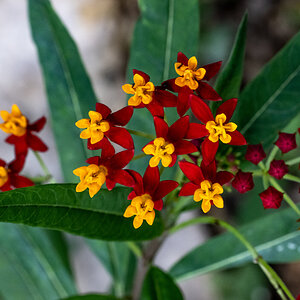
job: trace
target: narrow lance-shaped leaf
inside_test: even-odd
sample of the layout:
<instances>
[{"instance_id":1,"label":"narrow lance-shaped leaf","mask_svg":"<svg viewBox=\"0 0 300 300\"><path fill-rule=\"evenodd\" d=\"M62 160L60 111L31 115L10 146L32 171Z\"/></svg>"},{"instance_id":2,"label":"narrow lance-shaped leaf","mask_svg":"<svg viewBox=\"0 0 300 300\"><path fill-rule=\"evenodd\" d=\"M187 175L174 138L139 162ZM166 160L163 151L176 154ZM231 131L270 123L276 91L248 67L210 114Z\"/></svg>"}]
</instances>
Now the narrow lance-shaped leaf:
<instances>
[{"instance_id":1,"label":"narrow lance-shaped leaf","mask_svg":"<svg viewBox=\"0 0 300 300\"><path fill-rule=\"evenodd\" d=\"M158 268L153 266L149 270L145 278L142 291L141 300L184 300L180 290L170 275L164 272Z\"/></svg>"},{"instance_id":2,"label":"narrow lance-shaped leaf","mask_svg":"<svg viewBox=\"0 0 300 300\"><path fill-rule=\"evenodd\" d=\"M151 239L161 234L163 230L163 226L158 215L156 215L154 224L150 226L144 222L140 229L135 230L132 224L132 219L124 218L123 214L130 201L126 200L131 189L125 188L116 188L112 191L103 190L91 200L87 191L80 193L76 193L74 184L52 184L24 188L6 192L0 194L0 221L4 222L19 223L28 225L60 230L87 237L112 241L117 240L144 240Z\"/></svg>"},{"instance_id":3,"label":"narrow lance-shaped leaf","mask_svg":"<svg viewBox=\"0 0 300 300\"><path fill-rule=\"evenodd\" d=\"M119 298L115 298L114 296L108 295L92 294L88 294L86 295L78 295L67 298L62 299L65 300L119 300L117 299L122 300Z\"/></svg>"},{"instance_id":4,"label":"narrow lance-shaped leaf","mask_svg":"<svg viewBox=\"0 0 300 300\"><path fill-rule=\"evenodd\" d=\"M300 109L300 58L299 54L300 50L300 33L298 33L290 41L262 70L256 78L248 84L241 94L240 98L234 118L238 125L241 131L245 136L248 143L255 144L262 142L267 147L271 145L279 131L285 127L293 117L297 115Z\"/></svg>"},{"instance_id":5,"label":"narrow lance-shaped leaf","mask_svg":"<svg viewBox=\"0 0 300 300\"><path fill-rule=\"evenodd\" d=\"M73 182L75 177L71 171L81 165L87 157L86 143L79 138L80 131L75 125L75 121L87 117L88 110L93 110L96 102L96 98L89 79L82 62L77 48L73 40L55 12L48 0L28 0L28 5L31 28L33 38L38 50L39 58L43 73L52 120L51 124L54 132L63 173L65 180L69 182Z\"/></svg>"},{"instance_id":6,"label":"narrow lance-shaped leaf","mask_svg":"<svg viewBox=\"0 0 300 300\"><path fill-rule=\"evenodd\" d=\"M19 225L2 223L0 226L0 290L1 298L5 299L40 300L56 299L69 296L77 292L69 270L62 258L61 253L57 248L57 243L53 243L55 234L60 235L58 232L51 232L37 228L32 228Z\"/></svg>"},{"instance_id":7,"label":"narrow lance-shaped leaf","mask_svg":"<svg viewBox=\"0 0 300 300\"><path fill-rule=\"evenodd\" d=\"M267 261L273 263L285 263L300 260L300 253L299 249L300 237L300 231L297 231L297 216L291 208L287 208L264 217L247 225L241 227L240 231L256 249L261 256ZM252 261L253 258L243 245L230 233L226 233L210 240L189 252L182 258L171 268L170 272L177 280L186 279L213 271L241 265Z\"/></svg>"}]
</instances>

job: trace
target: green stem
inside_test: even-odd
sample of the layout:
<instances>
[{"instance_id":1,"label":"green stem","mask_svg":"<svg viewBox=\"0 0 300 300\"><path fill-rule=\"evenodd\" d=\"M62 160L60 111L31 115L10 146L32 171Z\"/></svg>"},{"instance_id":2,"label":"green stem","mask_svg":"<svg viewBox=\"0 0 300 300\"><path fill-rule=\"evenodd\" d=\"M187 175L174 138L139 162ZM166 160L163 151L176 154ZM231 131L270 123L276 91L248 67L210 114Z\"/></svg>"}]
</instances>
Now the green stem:
<instances>
[{"instance_id":1,"label":"green stem","mask_svg":"<svg viewBox=\"0 0 300 300\"><path fill-rule=\"evenodd\" d=\"M247 249L251 254L255 263L257 263L269 280L282 300L286 300L287 299L285 295L286 294L290 300L295 300L295 299L285 284L271 266L258 254L256 250L244 236L234 227L228 223L222 220L211 217L200 217L193 220L189 220L178 225L170 229L169 232L172 233L191 225L203 223L215 224L220 226L226 229L234 235Z\"/></svg>"},{"instance_id":2,"label":"green stem","mask_svg":"<svg viewBox=\"0 0 300 300\"><path fill-rule=\"evenodd\" d=\"M292 165L300 163L300 156L298 157L297 157L293 159L286 161L286 164L291 166Z\"/></svg>"},{"instance_id":3,"label":"green stem","mask_svg":"<svg viewBox=\"0 0 300 300\"><path fill-rule=\"evenodd\" d=\"M264 173L265 171L266 173L266 169L267 170L263 162L262 161L258 163L258 165Z\"/></svg>"},{"instance_id":4,"label":"green stem","mask_svg":"<svg viewBox=\"0 0 300 300\"><path fill-rule=\"evenodd\" d=\"M151 134L145 133L143 132L130 129L127 129L128 132L134 135L146 138L152 140L153 140L157 137Z\"/></svg>"},{"instance_id":5,"label":"green stem","mask_svg":"<svg viewBox=\"0 0 300 300\"><path fill-rule=\"evenodd\" d=\"M53 177L50 175L45 175L46 176L29 177L31 178L28 178L36 184L41 184L50 180Z\"/></svg>"},{"instance_id":6,"label":"green stem","mask_svg":"<svg viewBox=\"0 0 300 300\"><path fill-rule=\"evenodd\" d=\"M165 167L161 165L159 169L159 173L161 177L165 169Z\"/></svg>"},{"instance_id":7,"label":"green stem","mask_svg":"<svg viewBox=\"0 0 300 300\"><path fill-rule=\"evenodd\" d=\"M141 153L137 155L132 158L132 161L139 159L147 155L145 153Z\"/></svg>"},{"instance_id":8,"label":"green stem","mask_svg":"<svg viewBox=\"0 0 300 300\"><path fill-rule=\"evenodd\" d=\"M286 174L283 178L283 179L296 182L299 183L300 183L300 178L291 174Z\"/></svg>"},{"instance_id":9,"label":"green stem","mask_svg":"<svg viewBox=\"0 0 300 300\"><path fill-rule=\"evenodd\" d=\"M295 212L299 215L300 215L300 211L296 204L293 201L285 191L276 181L273 177L269 177L269 180L270 182L273 186L275 188L279 191L283 193L283 197L285 200Z\"/></svg>"},{"instance_id":10,"label":"green stem","mask_svg":"<svg viewBox=\"0 0 300 300\"><path fill-rule=\"evenodd\" d=\"M279 148L275 145L269 155L266 162L266 170L268 170L270 166L271 161L274 159L279 149Z\"/></svg>"},{"instance_id":11,"label":"green stem","mask_svg":"<svg viewBox=\"0 0 300 300\"><path fill-rule=\"evenodd\" d=\"M127 241L126 243L128 247L133 253L137 258L143 257L142 256L142 251L139 246L135 243L130 241Z\"/></svg>"},{"instance_id":12,"label":"green stem","mask_svg":"<svg viewBox=\"0 0 300 300\"><path fill-rule=\"evenodd\" d=\"M262 170L255 170L257 171L253 171L252 174L254 176L262 177L264 173L263 174Z\"/></svg>"},{"instance_id":13,"label":"green stem","mask_svg":"<svg viewBox=\"0 0 300 300\"><path fill-rule=\"evenodd\" d=\"M45 176L50 178L49 182L51 183L55 183L55 181L52 176L51 173L50 173L48 168L44 162L40 155L37 151L33 151L34 154L39 163L45 174Z\"/></svg>"}]
</instances>

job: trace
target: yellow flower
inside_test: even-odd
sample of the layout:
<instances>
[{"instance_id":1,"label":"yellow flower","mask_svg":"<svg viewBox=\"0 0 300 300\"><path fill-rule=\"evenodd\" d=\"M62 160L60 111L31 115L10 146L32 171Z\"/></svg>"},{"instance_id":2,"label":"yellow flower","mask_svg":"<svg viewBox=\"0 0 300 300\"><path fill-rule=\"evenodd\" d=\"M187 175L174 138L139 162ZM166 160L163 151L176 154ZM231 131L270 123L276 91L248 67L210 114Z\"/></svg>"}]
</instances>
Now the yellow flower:
<instances>
[{"instance_id":1,"label":"yellow flower","mask_svg":"<svg viewBox=\"0 0 300 300\"><path fill-rule=\"evenodd\" d=\"M171 163L172 162L172 158L171 154L173 154L175 150L175 148L173 144L172 143L168 143L164 138L160 137L161 138L156 138L153 143L148 145L144 147L143 152L148 155L152 155L154 156L150 159L149 164L152 167L157 167L159 163L161 159L163 167L168 167Z\"/></svg>"},{"instance_id":2,"label":"yellow flower","mask_svg":"<svg viewBox=\"0 0 300 300\"><path fill-rule=\"evenodd\" d=\"M89 194L91 198L99 191L106 180L106 176L108 175L108 171L106 167L102 165L99 166L94 164L90 164L92 165L80 167L74 170L73 172L75 175L80 177L80 181L77 185L76 188L76 192L81 192L87 189L88 187L89 191Z\"/></svg>"},{"instance_id":3,"label":"yellow flower","mask_svg":"<svg viewBox=\"0 0 300 300\"><path fill-rule=\"evenodd\" d=\"M128 105L131 106L137 106L141 104L142 103L147 105L148 104L152 101L152 96L155 89L155 85L151 82L146 83L144 78L140 75L139 74L135 74L133 78L134 82L134 85L128 84L123 85L122 88L125 93L134 95L128 101Z\"/></svg>"},{"instance_id":4,"label":"yellow flower","mask_svg":"<svg viewBox=\"0 0 300 300\"><path fill-rule=\"evenodd\" d=\"M1 166L0 167L0 188L7 182L9 177L8 174L7 169Z\"/></svg>"},{"instance_id":5,"label":"yellow flower","mask_svg":"<svg viewBox=\"0 0 300 300\"><path fill-rule=\"evenodd\" d=\"M195 56L192 56L188 61L188 66L178 62L175 63L175 70L180 77L175 78L175 84L179 86L180 87L188 86L191 90L196 90L198 87L198 81L204 78L206 71L204 68L198 68L197 70L197 60Z\"/></svg>"},{"instance_id":6,"label":"yellow flower","mask_svg":"<svg viewBox=\"0 0 300 300\"><path fill-rule=\"evenodd\" d=\"M102 140L104 136L104 132L107 132L110 128L109 122L103 120L102 116L99 112L93 111L89 111L89 115L90 119L82 119L76 122L75 125L79 128L84 129L82 128L86 128L85 130L81 132L80 137L80 138L85 139L91 139L91 144L94 144Z\"/></svg>"},{"instance_id":7,"label":"yellow flower","mask_svg":"<svg viewBox=\"0 0 300 300\"><path fill-rule=\"evenodd\" d=\"M198 202L202 200L202 204L201 207L204 213L206 213L210 210L211 206L211 200L215 206L219 208L223 208L224 207L224 203L223 198L219 195L223 193L223 189L221 185L218 183L211 184L211 182L207 180L201 181L200 188L195 191L194 194L194 202Z\"/></svg>"},{"instance_id":8,"label":"yellow flower","mask_svg":"<svg viewBox=\"0 0 300 300\"><path fill-rule=\"evenodd\" d=\"M208 121L206 124L206 128L209 132L209 140L215 143L216 142L220 139L223 143L230 143L231 139L231 136L226 132L233 132L237 129L237 125L235 123L231 122L224 124L226 120L226 116L223 112L222 114L218 114L215 118L215 121Z\"/></svg>"},{"instance_id":9,"label":"yellow flower","mask_svg":"<svg viewBox=\"0 0 300 300\"><path fill-rule=\"evenodd\" d=\"M0 129L7 133L12 134L16 136L23 136L26 132L27 124L27 120L25 116L22 113L16 104L15 103L12 107L12 112L10 113L6 111L0 111L1 116L4 121L4 123L0 124Z\"/></svg>"},{"instance_id":10,"label":"yellow flower","mask_svg":"<svg viewBox=\"0 0 300 300\"><path fill-rule=\"evenodd\" d=\"M135 229L139 228L142 224L144 220L150 225L152 225L155 217L154 204L150 195L148 194L143 194L132 199L131 203L127 208L124 214L124 217L129 218L135 215L135 217L133 221L133 225Z\"/></svg>"}]
</instances>

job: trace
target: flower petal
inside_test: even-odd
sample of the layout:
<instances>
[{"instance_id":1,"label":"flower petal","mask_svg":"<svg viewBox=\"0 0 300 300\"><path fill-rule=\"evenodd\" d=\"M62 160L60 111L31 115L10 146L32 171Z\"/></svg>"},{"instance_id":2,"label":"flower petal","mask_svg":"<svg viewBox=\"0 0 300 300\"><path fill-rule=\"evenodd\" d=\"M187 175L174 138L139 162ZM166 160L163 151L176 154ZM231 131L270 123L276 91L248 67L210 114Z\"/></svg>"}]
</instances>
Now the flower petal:
<instances>
[{"instance_id":1,"label":"flower petal","mask_svg":"<svg viewBox=\"0 0 300 300\"><path fill-rule=\"evenodd\" d=\"M152 116L154 116L163 117L164 115L164 110L163 108L158 101L154 100L153 100L147 105L145 105L147 109L148 109Z\"/></svg>"},{"instance_id":2,"label":"flower petal","mask_svg":"<svg viewBox=\"0 0 300 300\"><path fill-rule=\"evenodd\" d=\"M167 139L174 142L182 139L185 138L189 128L189 116L185 116L181 118L180 118L170 126L167 137Z\"/></svg>"},{"instance_id":3,"label":"flower petal","mask_svg":"<svg viewBox=\"0 0 300 300\"><path fill-rule=\"evenodd\" d=\"M161 199L157 200L155 200L154 203L154 209L160 211L163 207L163 200Z\"/></svg>"},{"instance_id":4,"label":"flower petal","mask_svg":"<svg viewBox=\"0 0 300 300\"><path fill-rule=\"evenodd\" d=\"M111 127L109 131L107 133L106 131L106 136L112 141L117 144L127 149L133 149L134 147L133 139L132 138L128 131L124 128L118 127Z\"/></svg>"},{"instance_id":5,"label":"flower petal","mask_svg":"<svg viewBox=\"0 0 300 300\"><path fill-rule=\"evenodd\" d=\"M150 193L148 194L153 195L158 186L160 179L159 168L157 167L152 167L148 166L144 174L143 179L143 184L145 193ZM162 198L161 196L160 198Z\"/></svg>"},{"instance_id":6,"label":"flower petal","mask_svg":"<svg viewBox=\"0 0 300 300\"><path fill-rule=\"evenodd\" d=\"M238 99L237 98L233 98L226 101L219 106L216 113L217 115L220 114L224 113L226 116L226 122L229 122L233 114L237 104Z\"/></svg>"},{"instance_id":7,"label":"flower petal","mask_svg":"<svg viewBox=\"0 0 300 300\"><path fill-rule=\"evenodd\" d=\"M38 132L42 130L46 122L46 118L44 117L42 117L36 121L32 124L28 125L27 129L29 130Z\"/></svg>"},{"instance_id":8,"label":"flower petal","mask_svg":"<svg viewBox=\"0 0 300 300\"><path fill-rule=\"evenodd\" d=\"M43 142L40 138L34 135L29 132L27 134L27 141L28 145L32 150L37 151L44 152L48 150L48 148Z\"/></svg>"},{"instance_id":9,"label":"flower petal","mask_svg":"<svg viewBox=\"0 0 300 300\"><path fill-rule=\"evenodd\" d=\"M218 73L221 67L222 63L222 61L218 61L218 62L213 63L202 66L206 71L205 75L203 79L208 81Z\"/></svg>"},{"instance_id":10,"label":"flower petal","mask_svg":"<svg viewBox=\"0 0 300 300\"><path fill-rule=\"evenodd\" d=\"M17 156L13 161L9 163L8 167L13 173L17 173L21 172L21 171L23 168L25 162L26 156L27 155L21 154Z\"/></svg>"},{"instance_id":11,"label":"flower petal","mask_svg":"<svg viewBox=\"0 0 300 300\"><path fill-rule=\"evenodd\" d=\"M130 162L134 155L134 151L135 150L132 149L128 150L122 151L113 156L110 160L110 164L113 169L122 169Z\"/></svg>"},{"instance_id":12,"label":"flower petal","mask_svg":"<svg viewBox=\"0 0 300 300\"><path fill-rule=\"evenodd\" d=\"M143 179L141 175L137 172L133 170L127 170L127 172L131 175L135 182L134 190L136 193L136 195L142 195L144 192L144 188Z\"/></svg>"},{"instance_id":13,"label":"flower petal","mask_svg":"<svg viewBox=\"0 0 300 300\"><path fill-rule=\"evenodd\" d=\"M179 196L187 196L194 195L194 193L199 187L199 186L191 182L187 182L189 183L184 184L182 188L179 193Z\"/></svg>"},{"instance_id":14,"label":"flower petal","mask_svg":"<svg viewBox=\"0 0 300 300\"><path fill-rule=\"evenodd\" d=\"M111 114L108 119L115 125L121 126L125 126L130 120L132 116L133 112L133 107L131 106L127 106Z\"/></svg>"},{"instance_id":15,"label":"flower petal","mask_svg":"<svg viewBox=\"0 0 300 300\"><path fill-rule=\"evenodd\" d=\"M23 176L22 176L15 174L10 176L10 180L12 185L17 188L21 188L31 186L35 185L34 184L31 180Z\"/></svg>"},{"instance_id":16,"label":"flower petal","mask_svg":"<svg viewBox=\"0 0 300 300\"><path fill-rule=\"evenodd\" d=\"M133 187L135 184L135 182L132 176L125 170L116 170L113 174L109 179L114 181L122 185L129 187Z\"/></svg>"},{"instance_id":17,"label":"flower petal","mask_svg":"<svg viewBox=\"0 0 300 300\"><path fill-rule=\"evenodd\" d=\"M94 164L99 166L100 164L101 159L100 158L99 156L95 156L88 158L86 161L86 163L90 164Z\"/></svg>"},{"instance_id":18,"label":"flower petal","mask_svg":"<svg viewBox=\"0 0 300 300\"><path fill-rule=\"evenodd\" d=\"M166 139L168 132L169 128L167 124L162 118L158 117L154 117L154 124L157 138L158 137L162 137Z\"/></svg>"},{"instance_id":19,"label":"flower petal","mask_svg":"<svg viewBox=\"0 0 300 300\"><path fill-rule=\"evenodd\" d=\"M147 74L141 71L134 69L133 70L133 75L138 74L144 78L145 82L145 83L149 82L150 78L151 77Z\"/></svg>"},{"instance_id":20,"label":"flower petal","mask_svg":"<svg viewBox=\"0 0 300 300\"><path fill-rule=\"evenodd\" d=\"M201 168L204 178L212 182L216 182L216 163L214 159L211 163L208 164L205 164L205 162L203 159L201 163Z\"/></svg>"},{"instance_id":21,"label":"flower petal","mask_svg":"<svg viewBox=\"0 0 300 300\"><path fill-rule=\"evenodd\" d=\"M87 146L89 150L95 150L102 149L102 150L101 154L102 158L107 158L112 156L115 154L115 150L114 148L107 138L104 135L104 137L101 141L97 142L99 143L91 144L90 139L88 141Z\"/></svg>"},{"instance_id":22,"label":"flower petal","mask_svg":"<svg viewBox=\"0 0 300 300\"><path fill-rule=\"evenodd\" d=\"M192 143L190 141L180 140L181 141L177 141L174 145L175 149L175 154L180 155L188 154L190 153L197 152L198 150L196 146Z\"/></svg>"},{"instance_id":23,"label":"flower petal","mask_svg":"<svg viewBox=\"0 0 300 300\"><path fill-rule=\"evenodd\" d=\"M16 137L18 136L11 135L5 140L7 143L15 145L15 151L16 155L26 154L24 155L26 155L28 151L28 147L26 139L27 135L27 134L24 135L20 137Z\"/></svg>"},{"instance_id":24,"label":"flower petal","mask_svg":"<svg viewBox=\"0 0 300 300\"><path fill-rule=\"evenodd\" d=\"M205 100L215 101L219 101L223 99L219 96L219 95L210 85L205 82L200 81L197 83L199 83L198 87L196 91L201 98Z\"/></svg>"},{"instance_id":25,"label":"flower petal","mask_svg":"<svg viewBox=\"0 0 300 300\"><path fill-rule=\"evenodd\" d=\"M116 182L109 177L107 177L106 180L106 186L109 191L113 189L115 187L116 183Z\"/></svg>"},{"instance_id":26,"label":"flower petal","mask_svg":"<svg viewBox=\"0 0 300 300\"><path fill-rule=\"evenodd\" d=\"M111 109L109 107L102 103L96 103L96 111L102 115L102 119L106 119L109 115L110 113L111 115Z\"/></svg>"},{"instance_id":27,"label":"flower petal","mask_svg":"<svg viewBox=\"0 0 300 300\"><path fill-rule=\"evenodd\" d=\"M246 145L247 143L244 137L239 131L236 130L232 132L228 132L228 133L231 137L231 141L228 143L231 145L236 145L240 146L242 145Z\"/></svg>"},{"instance_id":28,"label":"flower petal","mask_svg":"<svg viewBox=\"0 0 300 300\"><path fill-rule=\"evenodd\" d=\"M179 62L187 66L188 64L189 59L188 59L186 55L181 52L178 52L177 57L177 62Z\"/></svg>"},{"instance_id":29,"label":"flower petal","mask_svg":"<svg viewBox=\"0 0 300 300\"><path fill-rule=\"evenodd\" d=\"M205 179L203 175L202 171L200 167L192 163L185 161L181 161L178 163L180 168L182 171L190 181L197 185L201 185L199 184Z\"/></svg>"},{"instance_id":30,"label":"flower petal","mask_svg":"<svg viewBox=\"0 0 300 300\"><path fill-rule=\"evenodd\" d=\"M216 177L215 181L221 185L223 185L231 181L234 176L232 173L225 171L219 171L216 176Z\"/></svg>"},{"instance_id":31,"label":"flower petal","mask_svg":"<svg viewBox=\"0 0 300 300\"><path fill-rule=\"evenodd\" d=\"M214 120L213 114L207 104L198 97L194 95L190 95L190 99L191 107L193 113L198 120L205 124L209 121Z\"/></svg>"},{"instance_id":32,"label":"flower petal","mask_svg":"<svg viewBox=\"0 0 300 300\"><path fill-rule=\"evenodd\" d=\"M207 138L206 137L201 146L201 151L203 158L204 163L207 165L211 163L214 159L217 151L218 150L219 142L213 143Z\"/></svg>"},{"instance_id":33,"label":"flower petal","mask_svg":"<svg viewBox=\"0 0 300 300\"><path fill-rule=\"evenodd\" d=\"M184 87L178 92L177 105L177 111L179 115L179 116L183 116L186 113L190 106L189 100L189 96L190 96L192 92L188 87Z\"/></svg>"},{"instance_id":34,"label":"flower petal","mask_svg":"<svg viewBox=\"0 0 300 300\"><path fill-rule=\"evenodd\" d=\"M157 199L161 199L167 195L171 192L176 188L177 188L179 184L175 181L171 180L160 181L154 195L154 201Z\"/></svg>"},{"instance_id":35,"label":"flower petal","mask_svg":"<svg viewBox=\"0 0 300 300\"><path fill-rule=\"evenodd\" d=\"M176 78L172 78L174 79L170 79L163 82L161 86L163 90L164 89L167 89L173 92L178 93L182 88L175 84Z\"/></svg>"},{"instance_id":36,"label":"flower petal","mask_svg":"<svg viewBox=\"0 0 300 300\"><path fill-rule=\"evenodd\" d=\"M161 106L166 107L176 107L177 105L177 97L173 94L170 92L160 89L157 88L153 94L153 100L155 100L161 104Z\"/></svg>"},{"instance_id":37,"label":"flower petal","mask_svg":"<svg viewBox=\"0 0 300 300\"><path fill-rule=\"evenodd\" d=\"M191 123L190 122L188 131L185 137L185 138L190 139L198 139L207 136L209 133L205 126L206 125L195 123Z\"/></svg>"}]
</instances>

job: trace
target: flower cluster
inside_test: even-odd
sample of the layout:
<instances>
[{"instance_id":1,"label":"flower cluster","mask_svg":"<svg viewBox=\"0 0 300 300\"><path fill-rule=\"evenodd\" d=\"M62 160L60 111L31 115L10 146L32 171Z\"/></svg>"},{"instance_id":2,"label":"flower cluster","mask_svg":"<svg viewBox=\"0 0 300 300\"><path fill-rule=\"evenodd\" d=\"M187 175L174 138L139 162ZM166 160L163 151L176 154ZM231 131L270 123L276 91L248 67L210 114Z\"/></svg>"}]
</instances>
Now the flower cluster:
<instances>
[{"instance_id":1,"label":"flower cluster","mask_svg":"<svg viewBox=\"0 0 300 300\"><path fill-rule=\"evenodd\" d=\"M16 188L31 186L34 184L31 180L23 176L19 175L23 168L29 149L38 152L44 152L48 150L48 148L43 142L35 133L41 131L46 122L46 118L42 117L35 122L30 124L26 116L23 115L18 106L13 104L11 114L7 111L0 111L0 115L4 122L0 124L0 129L9 135L5 141L10 144L14 145L15 158L12 162L8 163L1 159L0 160L0 191L7 191Z\"/></svg>"},{"instance_id":2,"label":"flower cluster","mask_svg":"<svg viewBox=\"0 0 300 300\"><path fill-rule=\"evenodd\" d=\"M160 173L166 168L172 168L180 158L200 152L202 160L200 166L194 158L191 162L183 160L179 161L179 167L189 181L183 184L179 192L179 196L193 196L196 203L201 201L201 208L205 214L214 206L221 208L225 205L222 197L223 185L231 181L234 175L227 171L217 170L216 155L220 143L232 145L246 145L246 141L242 134L237 130L237 124L230 121L237 104L237 99L230 99L221 103L214 116L208 104L209 101L218 101L222 100L216 91L207 82L217 74L221 66L221 62L214 63L199 67L196 57L187 58L183 53L179 52L175 68L177 77L163 82L160 86L155 86L146 73L138 70L133 70L133 83L123 85L123 91L130 95L127 106L113 113L106 105L97 103L95 111L89 111L89 118L77 121L76 126L82 130L80 137L88 140L87 148L91 150L101 150L101 155L92 157L86 161L89 166L83 166L74 170L74 174L81 179L75 190L79 192L89 189L89 195L93 198L105 183L108 190L112 190L117 183L134 189L127 197L131 202L124 213L124 217L129 218L134 216L133 223L135 228L140 227L144 220L150 225L154 223L155 211L163 209L163 198L183 183L170 180L160 181ZM131 135L137 131L124 128L130 120L135 109L147 108L152 116L156 135L153 140L149 141L142 149L144 155L149 156L149 164L146 169L143 177L134 170L126 169L126 165L133 159L135 150L134 143ZM168 124L165 115L165 110L170 107L176 107L178 114L178 119L172 124ZM198 122L193 124L187 114L189 108ZM116 153L114 143L124 148L121 152ZM138 153L137 158L142 155Z\"/></svg>"}]
</instances>

